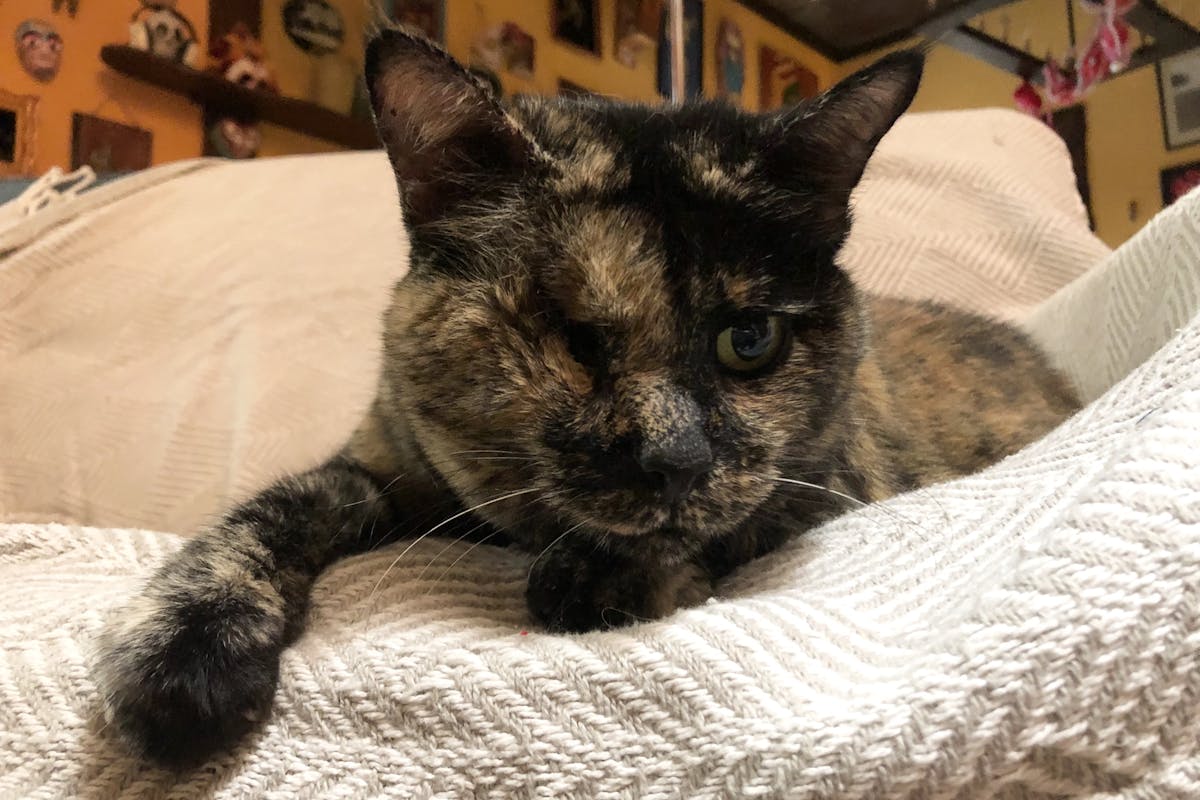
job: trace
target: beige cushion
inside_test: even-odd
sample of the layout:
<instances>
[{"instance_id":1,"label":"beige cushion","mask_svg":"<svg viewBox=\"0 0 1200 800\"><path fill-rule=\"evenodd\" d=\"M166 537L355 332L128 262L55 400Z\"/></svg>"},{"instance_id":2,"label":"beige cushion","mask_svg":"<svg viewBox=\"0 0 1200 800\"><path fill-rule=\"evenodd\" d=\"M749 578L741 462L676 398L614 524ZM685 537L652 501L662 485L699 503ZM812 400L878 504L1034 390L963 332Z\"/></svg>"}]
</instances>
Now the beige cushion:
<instances>
[{"instance_id":1,"label":"beige cushion","mask_svg":"<svg viewBox=\"0 0 1200 800\"><path fill-rule=\"evenodd\" d=\"M206 161L174 165L94 190L0 232L0 362L0 516L190 532L232 499L252 491L279 473L312 465L341 444L371 396L376 368L378 319L390 284L404 271L405 249L391 172L381 152L230 163ZM858 219L845 260L866 288L904 296L940 299L1015 319L1109 252L1087 229L1063 143L1043 125L1012 112L983 111L909 116L884 141L857 196Z\"/></svg>"}]
</instances>

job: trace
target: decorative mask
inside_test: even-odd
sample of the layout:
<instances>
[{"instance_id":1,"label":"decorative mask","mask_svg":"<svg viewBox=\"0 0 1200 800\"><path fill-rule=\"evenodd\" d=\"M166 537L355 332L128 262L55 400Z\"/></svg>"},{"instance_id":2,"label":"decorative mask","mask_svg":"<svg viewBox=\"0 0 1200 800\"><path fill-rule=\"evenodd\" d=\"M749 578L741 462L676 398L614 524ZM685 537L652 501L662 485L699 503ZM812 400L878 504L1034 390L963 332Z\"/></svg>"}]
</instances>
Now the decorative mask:
<instances>
[{"instance_id":1,"label":"decorative mask","mask_svg":"<svg viewBox=\"0 0 1200 800\"><path fill-rule=\"evenodd\" d=\"M321 55L339 50L345 38L344 20L338 10L325 0L290 0L283 8L283 19L285 31L291 40L300 48L315 55Z\"/></svg>"},{"instance_id":2,"label":"decorative mask","mask_svg":"<svg viewBox=\"0 0 1200 800\"><path fill-rule=\"evenodd\" d=\"M47 82L53 79L57 74L61 65L63 42L62 38L53 25L41 20L28 19L21 23L16 30L15 40L20 61L24 69L38 81Z\"/></svg>"}]
</instances>

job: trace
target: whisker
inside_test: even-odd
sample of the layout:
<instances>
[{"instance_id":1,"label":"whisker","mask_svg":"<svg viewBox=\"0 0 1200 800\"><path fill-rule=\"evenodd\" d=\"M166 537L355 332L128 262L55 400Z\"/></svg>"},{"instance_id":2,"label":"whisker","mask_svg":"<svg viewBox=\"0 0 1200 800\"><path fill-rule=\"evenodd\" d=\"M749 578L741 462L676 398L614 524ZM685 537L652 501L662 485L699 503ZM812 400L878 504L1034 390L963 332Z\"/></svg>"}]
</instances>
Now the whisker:
<instances>
[{"instance_id":1,"label":"whisker","mask_svg":"<svg viewBox=\"0 0 1200 800\"><path fill-rule=\"evenodd\" d=\"M914 521L887 507L874 503L869 503L847 494L822 485L783 477L759 476L760 478L820 491L849 501L859 508L871 508L908 524L920 530L920 526Z\"/></svg>"},{"instance_id":2,"label":"whisker","mask_svg":"<svg viewBox=\"0 0 1200 800\"><path fill-rule=\"evenodd\" d=\"M426 594L430 594L433 590L459 562L476 548L496 536L503 532L499 528L483 537L478 541L471 544L466 550L453 560L433 582Z\"/></svg>"},{"instance_id":3,"label":"whisker","mask_svg":"<svg viewBox=\"0 0 1200 800\"><path fill-rule=\"evenodd\" d=\"M392 569L414 547L421 541L432 533L453 521L484 507L509 499L537 491L537 489L531 488L507 493L493 499L479 503L469 508L459 512L437 524L419 536L402 551L391 563L377 582L368 596L368 600L373 596Z\"/></svg>"},{"instance_id":4,"label":"whisker","mask_svg":"<svg viewBox=\"0 0 1200 800\"><path fill-rule=\"evenodd\" d=\"M869 504L851 495L814 483L782 477L760 476L765 477L770 480L817 490L842 498L856 504L860 507L865 507Z\"/></svg>"},{"instance_id":5,"label":"whisker","mask_svg":"<svg viewBox=\"0 0 1200 800\"><path fill-rule=\"evenodd\" d=\"M563 533L556 538L539 553L531 563L527 575L527 581L528 581L537 562L554 546L569 534L583 526L583 521L569 528Z\"/></svg>"}]
</instances>

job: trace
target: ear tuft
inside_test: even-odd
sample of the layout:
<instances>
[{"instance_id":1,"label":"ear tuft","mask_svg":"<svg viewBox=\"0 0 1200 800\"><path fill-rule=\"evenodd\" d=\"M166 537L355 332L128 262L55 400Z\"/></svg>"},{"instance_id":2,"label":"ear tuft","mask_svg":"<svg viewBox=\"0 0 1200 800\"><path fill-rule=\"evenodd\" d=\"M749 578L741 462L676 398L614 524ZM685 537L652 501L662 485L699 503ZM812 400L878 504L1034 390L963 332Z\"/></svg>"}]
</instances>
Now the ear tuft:
<instances>
[{"instance_id":1,"label":"ear tuft","mask_svg":"<svg viewBox=\"0 0 1200 800\"><path fill-rule=\"evenodd\" d=\"M925 59L925 48L915 48L895 52L843 80L810 103L783 113L784 141L777 156L784 165L781 171L785 178L789 175L805 190L819 193L832 236L844 236L848 223L849 199L878 143L911 103L919 87Z\"/></svg>"},{"instance_id":2,"label":"ear tuft","mask_svg":"<svg viewBox=\"0 0 1200 800\"><path fill-rule=\"evenodd\" d=\"M419 35L389 28L369 42L364 67L377 129L396 173L408 224L416 227L445 215L473 190L484 190L489 183L511 177L532 159L536 147L500 105L490 89L437 45Z\"/></svg>"}]
</instances>

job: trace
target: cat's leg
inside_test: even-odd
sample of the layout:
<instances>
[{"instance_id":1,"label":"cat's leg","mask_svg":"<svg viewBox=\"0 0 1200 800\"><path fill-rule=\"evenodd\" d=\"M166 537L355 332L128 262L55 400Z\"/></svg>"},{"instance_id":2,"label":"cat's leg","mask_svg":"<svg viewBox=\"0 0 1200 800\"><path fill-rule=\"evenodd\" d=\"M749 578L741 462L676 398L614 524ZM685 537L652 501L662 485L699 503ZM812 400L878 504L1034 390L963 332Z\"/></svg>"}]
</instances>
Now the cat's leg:
<instances>
[{"instance_id":1,"label":"cat's leg","mask_svg":"<svg viewBox=\"0 0 1200 800\"><path fill-rule=\"evenodd\" d=\"M713 594L713 577L700 558L685 555L673 547L660 547L645 543L594 539L580 534L556 543L541 553L531 567L526 594L527 603L534 617L551 632L580 632L617 627L640 621L660 618L679 608L697 605Z\"/></svg>"},{"instance_id":2,"label":"cat's leg","mask_svg":"<svg viewBox=\"0 0 1200 800\"><path fill-rule=\"evenodd\" d=\"M169 764L194 763L237 739L269 710L276 686L281 651L301 630L311 587L319 572L336 558L373 547L394 532L397 522L386 496L395 491L348 457L339 457L314 470L284 479L227 513L219 523L185 545L152 576L141 594L114 615L99 639L95 670L107 720L138 752Z\"/></svg>"}]
</instances>

